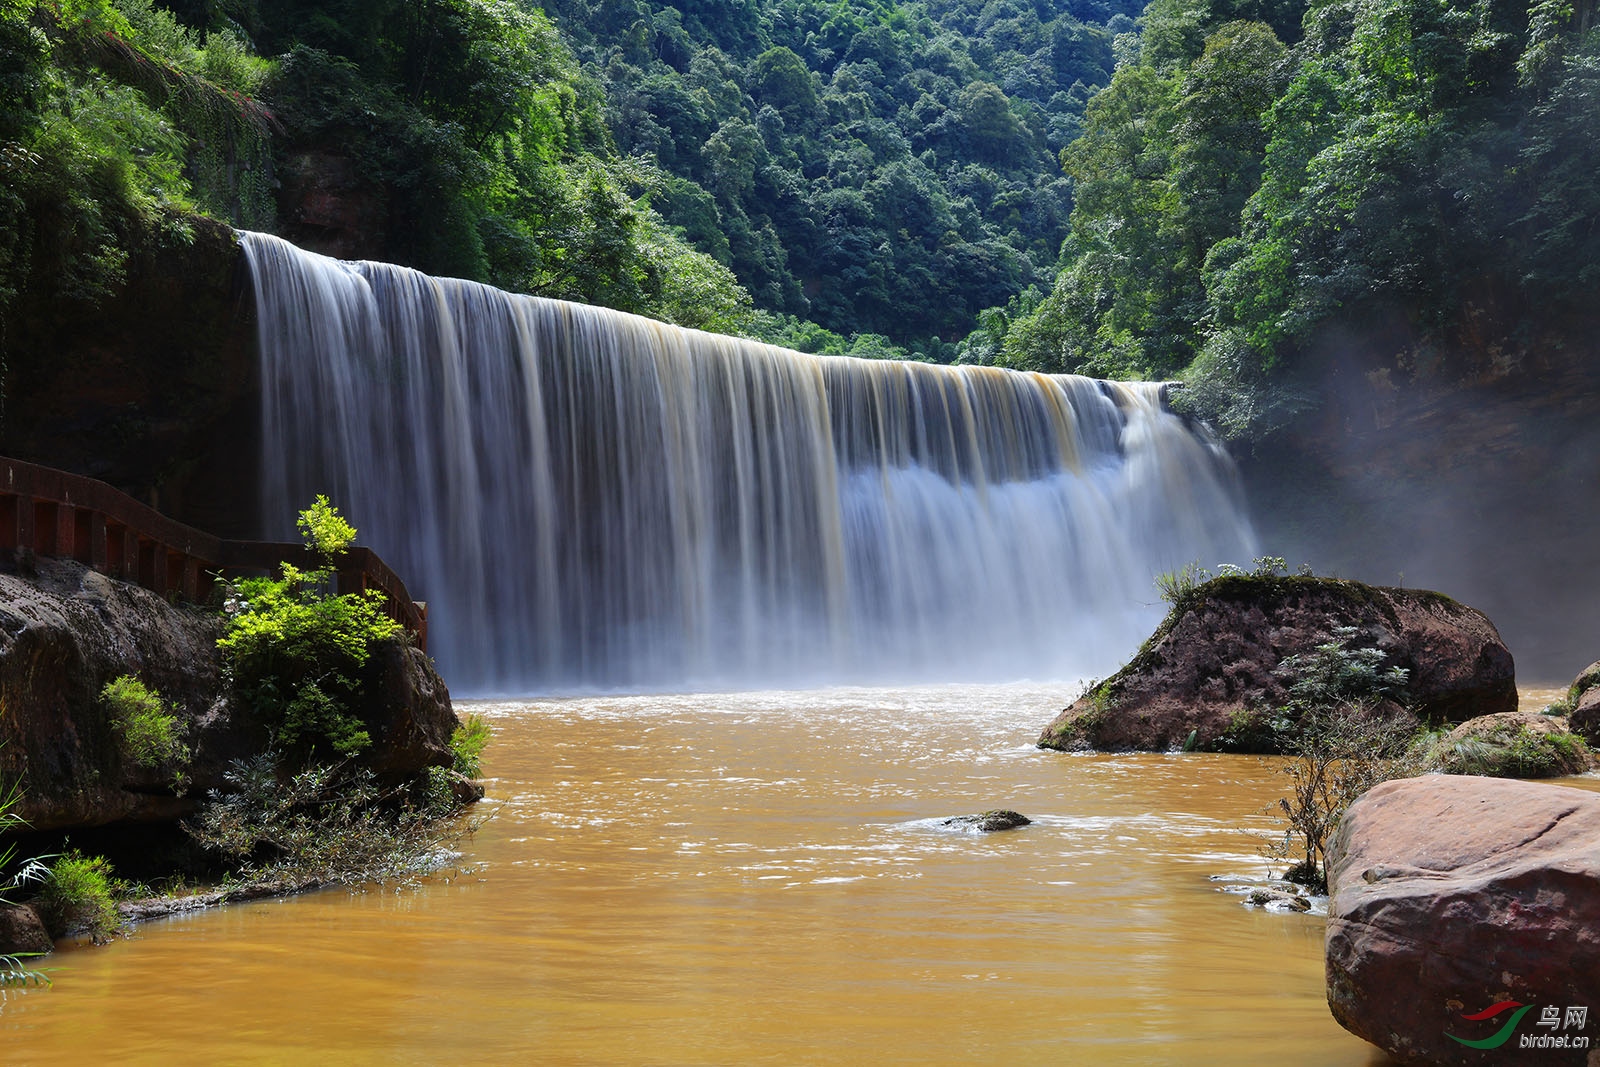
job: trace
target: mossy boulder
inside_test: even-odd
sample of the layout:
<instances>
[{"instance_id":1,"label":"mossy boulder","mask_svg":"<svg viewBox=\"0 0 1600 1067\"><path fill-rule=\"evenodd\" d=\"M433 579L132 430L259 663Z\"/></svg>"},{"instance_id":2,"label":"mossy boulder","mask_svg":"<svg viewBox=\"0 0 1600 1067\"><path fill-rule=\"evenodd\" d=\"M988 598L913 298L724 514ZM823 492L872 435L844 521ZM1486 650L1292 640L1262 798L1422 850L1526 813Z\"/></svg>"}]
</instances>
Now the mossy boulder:
<instances>
[{"instance_id":1,"label":"mossy boulder","mask_svg":"<svg viewBox=\"0 0 1600 1067\"><path fill-rule=\"evenodd\" d=\"M1428 760L1430 767L1447 773L1512 778L1544 778L1584 773L1592 767L1593 757L1583 738L1571 732L1567 718L1533 712L1517 711L1478 717L1460 725L1436 743Z\"/></svg>"},{"instance_id":2,"label":"mossy boulder","mask_svg":"<svg viewBox=\"0 0 1600 1067\"><path fill-rule=\"evenodd\" d=\"M1287 683L1274 672L1291 655L1308 655L1340 628L1355 628L1352 646L1379 650L1384 668L1401 667L1408 673L1405 688L1377 706L1377 714L1411 713L1426 722L1455 723L1482 715L1516 710L1517 702L1513 659L1490 620L1480 612L1439 593L1316 577L1239 575L1216 578L1181 595L1162 624L1128 664L1106 681L1093 686L1044 729L1039 746L1070 751L1160 751L1184 748L1256 752L1277 752L1281 738L1267 724L1273 711L1288 701Z\"/></svg>"}]
</instances>

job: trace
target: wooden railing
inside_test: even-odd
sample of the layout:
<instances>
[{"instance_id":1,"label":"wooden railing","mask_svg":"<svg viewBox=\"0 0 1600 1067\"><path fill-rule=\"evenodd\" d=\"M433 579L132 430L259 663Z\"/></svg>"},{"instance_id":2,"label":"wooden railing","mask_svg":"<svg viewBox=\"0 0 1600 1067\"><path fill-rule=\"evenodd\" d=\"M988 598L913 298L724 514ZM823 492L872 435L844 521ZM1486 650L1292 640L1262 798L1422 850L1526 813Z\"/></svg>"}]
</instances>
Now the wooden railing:
<instances>
[{"instance_id":1,"label":"wooden railing","mask_svg":"<svg viewBox=\"0 0 1600 1067\"><path fill-rule=\"evenodd\" d=\"M20 461L0 458L0 551L10 554L21 548L39 555L74 559L101 572L142 586L154 592L201 603L209 594L216 574L272 573L284 561L307 570L321 565L320 559L302 544L223 540L179 523L98 480ZM376 589L384 592L386 611L414 635L419 647L426 649L427 629L426 604L412 600L400 578L370 549L357 547L342 552L336 559L337 589L341 594Z\"/></svg>"}]
</instances>

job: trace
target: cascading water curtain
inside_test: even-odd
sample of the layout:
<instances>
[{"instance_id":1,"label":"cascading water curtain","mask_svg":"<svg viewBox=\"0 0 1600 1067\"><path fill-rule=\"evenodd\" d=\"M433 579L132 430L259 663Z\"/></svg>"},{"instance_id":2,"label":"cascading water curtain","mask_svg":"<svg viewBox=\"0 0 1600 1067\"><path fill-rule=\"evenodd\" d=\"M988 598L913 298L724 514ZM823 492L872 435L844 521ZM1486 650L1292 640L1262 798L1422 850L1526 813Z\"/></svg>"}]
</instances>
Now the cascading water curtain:
<instances>
[{"instance_id":1,"label":"cascading water curtain","mask_svg":"<svg viewBox=\"0 0 1600 1067\"><path fill-rule=\"evenodd\" d=\"M457 691L523 693L600 688L674 688L1074 677L1114 670L1163 611L1152 576L1188 562L1248 561L1254 541L1225 451L1161 408L1158 386L968 368L811 356L576 304L526 297L378 263L333 261L264 235L241 234L254 279L261 347L265 513L291 538L295 512L326 492L430 608L430 650Z\"/></svg>"}]
</instances>

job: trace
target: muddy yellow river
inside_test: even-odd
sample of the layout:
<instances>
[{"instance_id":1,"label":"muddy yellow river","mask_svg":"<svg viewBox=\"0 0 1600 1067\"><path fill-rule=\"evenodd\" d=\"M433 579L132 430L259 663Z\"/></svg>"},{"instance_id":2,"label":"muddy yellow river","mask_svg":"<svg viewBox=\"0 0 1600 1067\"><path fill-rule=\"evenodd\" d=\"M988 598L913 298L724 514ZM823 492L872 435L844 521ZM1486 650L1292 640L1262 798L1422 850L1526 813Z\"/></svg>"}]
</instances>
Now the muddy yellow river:
<instances>
[{"instance_id":1,"label":"muddy yellow river","mask_svg":"<svg viewBox=\"0 0 1600 1067\"><path fill-rule=\"evenodd\" d=\"M472 704L497 731L484 763L492 781L477 834L462 843L461 869L408 889L336 890L147 924L111 946L64 949L51 958L53 988L10 995L0 1007L0 1058L9 1063L969 1064L1160 1063L1365 1064L1383 1062L1331 1020L1322 993L1321 918L1247 910L1228 888L1266 875L1259 849L1278 824L1263 811L1281 791L1278 768L1255 758L1208 755L1072 756L1033 749L1034 736L1063 702L1060 685L599 698ZM1004 806L1033 817L1030 827L984 836L943 830L938 818Z\"/></svg>"}]
</instances>

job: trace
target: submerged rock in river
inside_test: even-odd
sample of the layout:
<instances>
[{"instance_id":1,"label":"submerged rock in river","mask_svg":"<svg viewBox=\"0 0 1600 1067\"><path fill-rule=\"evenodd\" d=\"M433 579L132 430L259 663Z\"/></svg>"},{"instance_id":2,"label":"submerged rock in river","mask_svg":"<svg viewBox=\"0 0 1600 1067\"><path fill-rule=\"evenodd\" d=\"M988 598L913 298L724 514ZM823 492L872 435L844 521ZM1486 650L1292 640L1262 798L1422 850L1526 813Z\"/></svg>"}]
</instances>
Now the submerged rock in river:
<instances>
[{"instance_id":1,"label":"submerged rock in river","mask_svg":"<svg viewBox=\"0 0 1600 1067\"><path fill-rule=\"evenodd\" d=\"M1523 1037L1582 1037L1590 1047L1600 1047L1600 796L1570 787L1486 778L1431 775L1380 784L1350 806L1329 843L1330 904L1325 944L1329 1007L1342 1026L1404 1062L1447 1064L1521 1062L1593 1064L1587 1053L1553 1045L1523 1046ZM1570 1009L1584 1009L1582 1022Z\"/></svg>"},{"instance_id":2,"label":"submerged rock in river","mask_svg":"<svg viewBox=\"0 0 1600 1067\"><path fill-rule=\"evenodd\" d=\"M1274 671L1286 656L1309 654L1340 626L1357 629L1356 645L1384 652L1383 667L1404 667L1409 677L1402 698L1423 719L1455 722L1517 708L1513 660L1488 617L1441 594L1427 591L1370 586L1357 582L1315 577L1230 576L1214 579L1181 596L1165 620L1127 666L1079 698L1045 729L1039 746L1067 750L1163 751L1181 747L1271 752L1270 740L1239 728L1262 710L1283 705L1287 688ZM1399 712L1399 705L1386 701L1389 712Z\"/></svg>"},{"instance_id":3,"label":"submerged rock in river","mask_svg":"<svg viewBox=\"0 0 1600 1067\"><path fill-rule=\"evenodd\" d=\"M1017 812L1007 809L995 809L980 813L953 817L942 820L940 826L953 829L962 829L980 832L993 832L1016 828L1030 824L1032 820Z\"/></svg>"}]
</instances>

